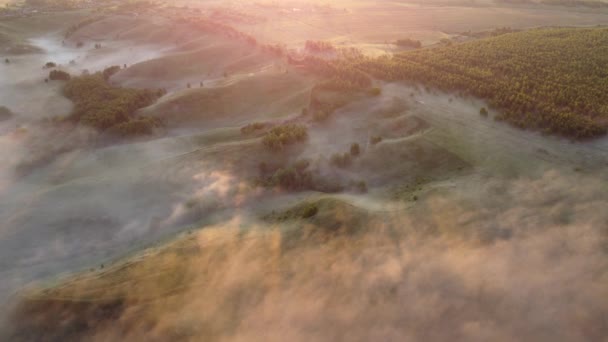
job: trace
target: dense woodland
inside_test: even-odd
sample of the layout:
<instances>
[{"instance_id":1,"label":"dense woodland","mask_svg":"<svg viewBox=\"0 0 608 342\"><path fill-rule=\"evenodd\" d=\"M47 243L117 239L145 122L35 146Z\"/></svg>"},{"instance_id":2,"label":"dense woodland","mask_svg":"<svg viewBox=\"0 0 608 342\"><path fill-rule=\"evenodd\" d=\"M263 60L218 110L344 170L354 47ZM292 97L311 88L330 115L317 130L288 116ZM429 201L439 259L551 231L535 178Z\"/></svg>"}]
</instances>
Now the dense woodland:
<instances>
[{"instance_id":1,"label":"dense woodland","mask_svg":"<svg viewBox=\"0 0 608 342\"><path fill-rule=\"evenodd\" d=\"M421 84L449 92L474 96L487 100L491 107L500 110L501 114L496 117L522 128L529 128L578 139L594 137L606 134L608 123L608 43L608 28L575 29L553 28L506 34L495 37L449 46L405 52L392 57L350 59L351 67L372 77L389 81L404 81ZM354 79L361 73L355 73L351 78L341 76L341 79ZM328 74L335 79L335 71ZM340 70L348 70L341 66Z\"/></svg>"},{"instance_id":2,"label":"dense woodland","mask_svg":"<svg viewBox=\"0 0 608 342\"><path fill-rule=\"evenodd\" d=\"M71 78L64 87L64 95L75 103L75 108L68 118L69 120L95 128L100 131L113 133L123 136L132 136L152 133L153 129L161 124L156 120L146 117L139 117L134 113L139 109L150 105L165 93L161 90L134 89L114 87L107 83L107 75L116 70L105 69L107 71L89 75L85 75Z\"/></svg>"}]
</instances>

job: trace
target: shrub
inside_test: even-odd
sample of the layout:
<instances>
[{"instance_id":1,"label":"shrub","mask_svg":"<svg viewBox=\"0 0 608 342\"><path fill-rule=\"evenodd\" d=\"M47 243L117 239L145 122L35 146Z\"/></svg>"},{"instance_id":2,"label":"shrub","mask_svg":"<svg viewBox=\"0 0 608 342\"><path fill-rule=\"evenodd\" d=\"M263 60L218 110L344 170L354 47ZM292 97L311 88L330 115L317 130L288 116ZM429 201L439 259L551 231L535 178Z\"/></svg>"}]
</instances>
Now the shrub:
<instances>
[{"instance_id":1,"label":"shrub","mask_svg":"<svg viewBox=\"0 0 608 342\"><path fill-rule=\"evenodd\" d=\"M402 47L415 48L420 48L422 47L422 43L418 40L415 40L410 38L406 38L404 39L396 40L395 45Z\"/></svg>"},{"instance_id":2,"label":"shrub","mask_svg":"<svg viewBox=\"0 0 608 342\"><path fill-rule=\"evenodd\" d=\"M271 150L275 151L279 151L290 145L305 141L308 137L307 129L303 126L294 124L287 125L276 127L269 131L264 137L262 142L265 146Z\"/></svg>"},{"instance_id":3,"label":"shrub","mask_svg":"<svg viewBox=\"0 0 608 342\"><path fill-rule=\"evenodd\" d=\"M310 218L314 216L318 213L318 207L316 204L312 203L307 203L302 209L301 213L301 217L307 219L305 218Z\"/></svg>"},{"instance_id":4,"label":"shrub","mask_svg":"<svg viewBox=\"0 0 608 342\"><path fill-rule=\"evenodd\" d=\"M319 110L315 110L312 117L313 117L313 121L318 122L323 122L327 120L330 117L331 113L329 110L323 109L317 109Z\"/></svg>"},{"instance_id":5,"label":"shrub","mask_svg":"<svg viewBox=\"0 0 608 342\"><path fill-rule=\"evenodd\" d=\"M377 87L371 88L369 92L371 96L380 96L382 92L381 88Z\"/></svg>"},{"instance_id":6,"label":"shrub","mask_svg":"<svg viewBox=\"0 0 608 342\"><path fill-rule=\"evenodd\" d=\"M45 64L45 68L55 68L57 66L56 63L52 62L48 62Z\"/></svg>"},{"instance_id":7,"label":"shrub","mask_svg":"<svg viewBox=\"0 0 608 342\"><path fill-rule=\"evenodd\" d=\"M362 193L367 193L368 189L367 184L365 181L351 181L350 184L351 188L352 188L356 191Z\"/></svg>"},{"instance_id":8,"label":"shrub","mask_svg":"<svg viewBox=\"0 0 608 342\"><path fill-rule=\"evenodd\" d=\"M379 136L374 136L370 138L370 143L373 145L375 145L383 141L383 138Z\"/></svg>"},{"instance_id":9,"label":"shrub","mask_svg":"<svg viewBox=\"0 0 608 342\"><path fill-rule=\"evenodd\" d=\"M144 117L140 117L118 124L111 129L116 133L122 136L128 137L133 136L148 135L153 133L154 129L161 126L160 122L154 118Z\"/></svg>"},{"instance_id":10,"label":"shrub","mask_svg":"<svg viewBox=\"0 0 608 342\"><path fill-rule=\"evenodd\" d=\"M307 40L305 44L305 49L311 52L318 53L330 52L334 52L335 50L334 46L330 43L321 41L315 41Z\"/></svg>"},{"instance_id":11,"label":"shrub","mask_svg":"<svg viewBox=\"0 0 608 342\"><path fill-rule=\"evenodd\" d=\"M102 74L104 79L107 81L111 76L115 74L121 70L120 66L116 65L112 66L111 66L103 70Z\"/></svg>"},{"instance_id":12,"label":"shrub","mask_svg":"<svg viewBox=\"0 0 608 342\"><path fill-rule=\"evenodd\" d=\"M52 70L49 74L49 79L52 80L57 80L68 81L71 79L71 75L68 73L64 71L58 70Z\"/></svg>"},{"instance_id":13,"label":"shrub","mask_svg":"<svg viewBox=\"0 0 608 342\"><path fill-rule=\"evenodd\" d=\"M360 155L360 145L357 143L353 143L350 148L350 154L354 157L356 157Z\"/></svg>"},{"instance_id":14,"label":"shrub","mask_svg":"<svg viewBox=\"0 0 608 342\"><path fill-rule=\"evenodd\" d=\"M335 153L337 154L333 154L330 160L331 164L337 167L341 168L345 168L349 167L352 163L352 158L351 154L347 153Z\"/></svg>"},{"instance_id":15,"label":"shrub","mask_svg":"<svg viewBox=\"0 0 608 342\"><path fill-rule=\"evenodd\" d=\"M254 133L254 132L266 129L266 128L270 125L266 123L256 122L255 123L251 123L241 128L241 134L246 135Z\"/></svg>"},{"instance_id":16,"label":"shrub","mask_svg":"<svg viewBox=\"0 0 608 342\"><path fill-rule=\"evenodd\" d=\"M4 106L0 106L0 121L2 121L10 119L13 115L12 111L8 108Z\"/></svg>"},{"instance_id":17,"label":"shrub","mask_svg":"<svg viewBox=\"0 0 608 342\"><path fill-rule=\"evenodd\" d=\"M486 117L488 116L488 110L484 107L483 106L480 110L480 112L479 112L481 116Z\"/></svg>"},{"instance_id":18,"label":"shrub","mask_svg":"<svg viewBox=\"0 0 608 342\"><path fill-rule=\"evenodd\" d=\"M298 169L292 166L284 168L277 169L270 179L269 185L273 186L277 186L284 189L289 190L300 190L309 189L313 188L313 178L311 173L305 169Z\"/></svg>"}]
</instances>

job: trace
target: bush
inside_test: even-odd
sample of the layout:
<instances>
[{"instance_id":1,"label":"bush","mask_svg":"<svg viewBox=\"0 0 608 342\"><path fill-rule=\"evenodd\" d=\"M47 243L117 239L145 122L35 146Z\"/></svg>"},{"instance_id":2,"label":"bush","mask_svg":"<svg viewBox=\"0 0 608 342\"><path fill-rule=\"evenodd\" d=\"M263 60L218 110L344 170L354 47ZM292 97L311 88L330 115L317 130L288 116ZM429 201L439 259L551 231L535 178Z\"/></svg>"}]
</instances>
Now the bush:
<instances>
[{"instance_id":1,"label":"bush","mask_svg":"<svg viewBox=\"0 0 608 342\"><path fill-rule=\"evenodd\" d=\"M305 49L311 52L318 53L330 52L334 52L335 50L334 46L330 43L321 41L309 41L311 40L305 42Z\"/></svg>"},{"instance_id":2,"label":"bush","mask_svg":"<svg viewBox=\"0 0 608 342\"><path fill-rule=\"evenodd\" d=\"M486 117L488 116L488 110L484 107L483 106L480 110L480 112L479 112L481 116Z\"/></svg>"},{"instance_id":3,"label":"bush","mask_svg":"<svg viewBox=\"0 0 608 342\"><path fill-rule=\"evenodd\" d=\"M312 173L305 168L304 169L293 166L289 166L289 167L277 169L271 177L266 181L266 185L279 187L288 190L301 190L312 189L314 186Z\"/></svg>"},{"instance_id":4,"label":"bush","mask_svg":"<svg viewBox=\"0 0 608 342\"><path fill-rule=\"evenodd\" d=\"M111 76L115 74L121 70L121 67L117 65L113 65L115 66L111 66L103 70L102 74L104 79L107 81Z\"/></svg>"},{"instance_id":5,"label":"bush","mask_svg":"<svg viewBox=\"0 0 608 342\"><path fill-rule=\"evenodd\" d=\"M381 88L377 87L371 88L369 92L371 96L380 96L382 92Z\"/></svg>"},{"instance_id":6,"label":"bush","mask_svg":"<svg viewBox=\"0 0 608 342\"><path fill-rule=\"evenodd\" d=\"M360 145L357 143L353 143L350 148L350 154L354 157L355 157L359 156L361 151L360 150Z\"/></svg>"},{"instance_id":7,"label":"bush","mask_svg":"<svg viewBox=\"0 0 608 342\"><path fill-rule=\"evenodd\" d=\"M373 145L375 145L383 141L383 138L379 136L374 136L370 138L370 143Z\"/></svg>"},{"instance_id":8,"label":"bush","mask_svg":"<svg viewBox=\"0 0 608 342\"><path fill-rule=\"evenodd\" d=\"M49 77L47 77L51 80L55 80L68 81L71 79L71 75L69 73L59 70L53 70L49 73Z\"/></svg>"},{"instance_id":9,"label":"bush","mask_svg":"<svg viewBox=\"0 0 608 342\"><path fill-rule=\"evenodd\" d=\"M350 153L346 153L340 154L341 153L337 153L333 155L332 156L330 161L332 165L333 165L340 168L345 168L349 167L352 163L352 157Z\"/></svg>"},{"instance_id":10,"label":"bush","mask_svg":"<svg viewBox=\"0 0 608 342\"><path fill-rule=\"evenodd\" d=\"M8 108L4 106L0 106L0 121L2 121L10 119L13 115L12 111Z\"/></svg>"},{"instance_id":11,"label":"bush","mask_svg":"<svg viewBox=\"0 0 608 342\"><path fill-rule=\"evenodd\" d=\"M418 40L416 40L409 38L405 38L407 39L401 39L396 41L395 44L396 45L401 47L416 48L420 48L422 47L422 43Z\"/></svg>"},{"instance_id":12,"label":"bush","mask_svg":"<svg viewBox=\"0 0 608 342\"><path fill-rule=\"evenodd\" d=\"M148 135L153 133L154 129L161 126L160 122L156 119L147 117L139 117L123 123L116 125L112 128L113 132L122 136L129 137L133 136Z\"/></svg>"},{"instance_id":13,"label":"bush","mask_svg":"<svg viewBox=\"0 0 608 342\"><path fill-rule=\"evenodd\" d=\"M351 188L358 192L363 193L367 193L368 191L367 183L364 181L351 181L350 184Z\"/></svg>"},{"instance_id":14,"label":"bush","mask_svg":"<svg viewBox=\"0 0 608 342\"><path fill-rule=\"evenodd\" d=\"M316 204L312 203L308 203L302 208L301 215L302 218L310 218L314 216L318 213L318 207Z\"/></svg>"},{"instance_id":15,"label":"bush","mask_svg":"<svg viewBox=\"0 0 608 342\"><path fill-rule=\"evenodd\" d=\"M279 151L290 145L305 141L308 137L307 129L304 126L293 124L288 125L276 127L269 131L264 137L262 143L269 149L275 151Z\"/></svg>"},{"instance_id":16,"label":"bush","mask_svg":"<svg viewBox=\"0 0 608 342\"><path fill-rule=\"evenodd\" d=\"M48 62L45 64L45 68L55 68L57 66L56 63L52 62Z\"/></svg>"},{"instance_id":17,"label":"bush","mask_svg":"<svg viewBox=\"0 0 608 342\"><path fill-rule=\"evenodd\" d=\"M315 110L312 117L314 122L323 122L327 120L331 115L331 111L330 111L326 109L317 109L319 110Z\"/></svg>"},{"instance_id":18,"label":"bush","mask_svg":"<svg viewBox=\"0 0 608 342\"><path fill-rule=\"evenodd\" d=\"M251 123L241 128L241 134L246 135L252 134L252 133L266 129L266 128L270 125L266 123L256 122L255 123Z\"/></svg>"}]
</instances>

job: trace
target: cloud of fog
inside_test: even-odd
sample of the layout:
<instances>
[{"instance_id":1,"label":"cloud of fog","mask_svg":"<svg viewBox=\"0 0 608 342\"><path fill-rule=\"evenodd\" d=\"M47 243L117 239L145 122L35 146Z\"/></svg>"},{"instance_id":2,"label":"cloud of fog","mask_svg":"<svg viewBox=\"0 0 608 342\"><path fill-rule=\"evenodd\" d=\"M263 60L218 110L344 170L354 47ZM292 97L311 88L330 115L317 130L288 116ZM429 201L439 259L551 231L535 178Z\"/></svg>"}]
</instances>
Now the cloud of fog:
<instances>
[{"instance_id":1,"label":"cloud of fog","mask_svg":"<svg viewBox=\"0 0 608 342\"><path fill-rule=\"evenodd\" d=\"M602 340L608 333L608 275L606 185L593 177L547 172L541 178L507 181L488 179L477 188L441 196L432 196L407 212L373 213L359 233L345 233L350 227L322 227L310 221L288 229L290 225L270 226L237 218L185 238L184 245L164 252L151 252L149 264L136 262L127 268L127 277L103 282L76 282L58 292L65 297L96 298L98 304L122 298L116 306L100 315L88 304L42 303L37 312L35 301L29 309L47 322L59 336L69 331L77 337L87 336L100 341L123 340L260 341L514 341L545 341ZM330 214L338 221L351 226L353 211L339 208ZM16 315L29 333L40 328L40 319L28 325L24 317ZM83 325L88 328L81 330L61 329Z\"/></svg>"}]
</instances>

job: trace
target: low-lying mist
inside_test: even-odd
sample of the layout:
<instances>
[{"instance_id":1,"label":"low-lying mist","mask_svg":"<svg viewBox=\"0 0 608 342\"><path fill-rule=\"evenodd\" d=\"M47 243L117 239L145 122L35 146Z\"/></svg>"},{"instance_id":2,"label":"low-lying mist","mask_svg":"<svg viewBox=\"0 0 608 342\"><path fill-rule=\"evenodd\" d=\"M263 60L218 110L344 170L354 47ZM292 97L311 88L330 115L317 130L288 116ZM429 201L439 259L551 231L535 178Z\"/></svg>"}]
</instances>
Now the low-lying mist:
<instances>
[{"instance_id":1,"label":"low-lying mist","mask_svg":"<svg viewBox=\"0 0 608 342\"><path fill-rule=\"evenodd\" d=\"M17 334L12 337L31 338L43 330L48 338L111 340L324 341L489 341L543 341L602 340L608 333L608 245L606 226L608 215L604 209L608 203L605 184L591 177L551 171L538 178L524 178L513 180L477 179L477 187L429 197L408 211L370 212L364 216L353 214L365 208L355 209L347 205L319 215L332 215L334 224L326 226L313 220L297 223L269 224L250 220L241 215L185 238L189 243L170 252L148 253L147 259L135 258L135 266L124 271L120 264L89 280L76 281L41 300L22 304L15 312ZM65 302L61 299L82 298L82 302Z\"/></svg>"}]
</instances>

